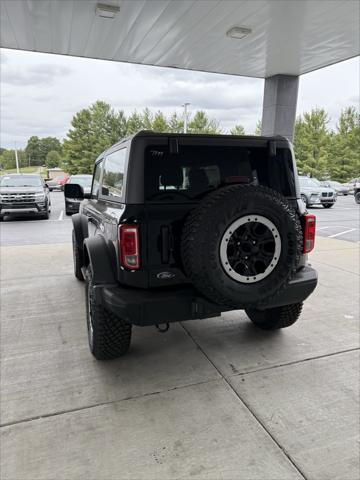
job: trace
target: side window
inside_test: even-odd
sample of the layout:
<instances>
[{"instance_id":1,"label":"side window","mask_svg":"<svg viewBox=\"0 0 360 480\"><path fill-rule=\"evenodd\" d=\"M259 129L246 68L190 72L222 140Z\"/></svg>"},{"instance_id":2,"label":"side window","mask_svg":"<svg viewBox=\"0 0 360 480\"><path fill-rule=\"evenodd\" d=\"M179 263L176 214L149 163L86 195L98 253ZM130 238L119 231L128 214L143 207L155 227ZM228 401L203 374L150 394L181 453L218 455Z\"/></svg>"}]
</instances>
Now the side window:
<instances>
[{"instance_id":1,"label":"side window","mask_svg":"<svg viewBox=\"0 0 360 480\"><path fill-rule=\"evenodd\" d=\"M112 198L118 199L122 196L123 186L123 180L127 148L123 148L107 156L105 160L102 182L101 193L104 196Z\"/></svg>"},{"instance_id":2,"label":"side window","mask_svg":"<svg viewBox=\"0 0 360 480\"><path fill-rule=\"evenodd\" d=\"M91 194L92 197L97 197L99 192L100 182L101 170L103 162L101 160L101 162L95 165L95 169L94 170L92 187Z\"/></svg>"}]
</instances>

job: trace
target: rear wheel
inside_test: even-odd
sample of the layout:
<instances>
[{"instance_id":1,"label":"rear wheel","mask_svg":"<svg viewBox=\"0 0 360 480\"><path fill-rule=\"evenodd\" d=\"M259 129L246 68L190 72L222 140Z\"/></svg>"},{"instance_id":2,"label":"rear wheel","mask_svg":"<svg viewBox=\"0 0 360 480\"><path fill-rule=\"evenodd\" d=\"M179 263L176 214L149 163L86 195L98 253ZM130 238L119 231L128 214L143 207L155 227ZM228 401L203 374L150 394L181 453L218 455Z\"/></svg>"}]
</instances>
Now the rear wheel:
<instances>
[{"instance_id":1,"label":"rear wheel","mask_svg":"<svg viewBox=\"0 0 360 480\"><path fill-rule=\"evenodd\" d=\"M297 303L295 304L288 305L262 310L251 308L246 309L246 312L251 321L258 327L264 330L275 330L288 327L294 324L298 319L302 310L303 303Z\"/></svg>"},{"instance_id":2,"label":"rear wheel","mask_svg":"<svg viewBox=\"0 0 360 480\"><path fill-rule=\"evenodd\" d=\"M360 204L360 191L356 193L355 196L355 202L358 204Z\"/></svg>"},{"instance_id":3,"label":"rear wheel","mask_svg":"<svg viewBox=\"0 0 360 480\"><path fill-rule=\"evenodd\" d=\"M132 327L129 323L115 315L96 302L91 266L88 266L86 273L86 310L88 333L88 337L90 350L96 359L101 360L113 359L123 355L128 351L131 340L131 333Z\"/></svg>"}]
</instances>

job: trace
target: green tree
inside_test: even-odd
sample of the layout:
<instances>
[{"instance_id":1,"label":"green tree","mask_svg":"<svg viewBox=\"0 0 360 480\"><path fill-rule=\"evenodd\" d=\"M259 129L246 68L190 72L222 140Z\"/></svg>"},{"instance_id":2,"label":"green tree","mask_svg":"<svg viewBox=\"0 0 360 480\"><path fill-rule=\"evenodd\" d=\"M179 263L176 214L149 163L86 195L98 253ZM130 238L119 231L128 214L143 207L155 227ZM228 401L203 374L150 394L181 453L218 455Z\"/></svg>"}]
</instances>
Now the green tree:
<instances>
[{"instance_id":1,"label":"green tree","mask_svg":"<svg viewBox=\"0 0 360 480\"><path fill-rule=\"evenodd\" d=\"M3 153L0 156L0 166L4 169L6 170L11 169L16 169L15 150L11 149L4 149ZM27 156L24 150L18 148L17 153L18 153L19 167L22 167L27 166Z\"/></svg>"},{"instance_id":2,"label":"green tree","mask_svg":"<svg viewBox=\"0 0 360 480\"><path fill-rule=\"evenodd\" d=\"M47 154L45 162L46 167L49 168L60 167L61 164L62 166L62 158L59 152L55 150L52 150L47 153Z\"/></svg>"},{"instance_id":3,"label":"green tree","mask_svg":"<svg viewBox=\"0 0 360 480\"><path fill-rule=\"evenodd\" d=\"M40 138L37 136L31 136L28 141L25 150L25 152L28 158L30 158L30 161L32 165L41 165L45 162L45 157L43 155L42 147Z\"/></svg>"},{"instance_id":4,"label":"green tree","mask_svg":"<svg viewBox=\"0 0 360 480\"><path fill-rule=\"evenodd\" d=\"M155 115L153 120L152 123L152 130L156 132L167 132L169 131L169 127L166 118L162 112L158 111Z\"/></svg>"},{"instance_id":5,"label":"green tree","mask_svg":"<svg viewBox=\"0 0 360 480\"><path fill-rule=\"evenodd\" d=\"M29 138L25 151L27 157L30 161L31 165L42 165L46 163L46 159L47 155L50 151L56 151L62 154L62 146L59 140L55 137L50 137L40 138L37 136L33 136Z\"/></svg>"},{"instance_id":6,"label":"green tree","mask_svg":"<svg viewBox=\"0 0 360 480\"><path fill-rule=\"evenodd\" d=\"M182 118L178 116L177 112L173 112L170 117L168 121L168 128L170 133L182 133L184 129L184 122Z\"/></svg>"},{"instance_id":7,"label":"green tree","mask_svg":"<svg viewBox=\"0 0 360 480\"><path fill-rule=\"evenodd\" d=\"M139 114L136 110L128 117L126 124L127 135L128 134L133 134L145 128L144 122L143 115ZM150 130L151 128L151 123L150 125Z\"/></svg>"},{"instance_id":8,"label":"green tree","mask_svg":"<svg viewBox=\"0 0 360 480\"><path fill-rule=\"evenodd\" d=\"M64 155L63 168L71 174L82 173L91 173L93 168L94 161L100 153L118 141L126 135L127 131L127 126L126 119L122 111L115 113L111 106L105 102L101 101L97 101L88 108L82 110L75 114L71 122L72 128L67 132L67 137L64 141Z\"/></svg>"},{"instance_id":9,"label":"green tree","mask_svg":"<svg viewBox=\"0 0 360 480\"><path fill-rule=\"evenodd\" d=\"M258 136L260 136L262 133L262 123L261 119L257 121L255 130L254 134Z\"/></svg>"},{"instance_id":10,"label":"green tree","mask_svg":"<svg viewBox=\"0 0 360 480\"><path fill-rule=\"evenodd\" d=\"M141 128L142 128L146 130L150 130L153 128L153 124L154 118L153 120L153 115L149 109L147 108L145 108L141 116L142 117L141 124Z\"/></svg>"},{"instance_id":11,"label":"green tree","mask_svg":"<svg viewBox=\"0 0 360 480\"><path fill-rule=\"evenodd\" d=\"M245 135L245 129L241 124L237 124L230 130L230 134L233 135Z\"/></svg>"},{"instance_id":12,"label":"green tree","mask_svg":"<svg viewBox=\"0 0 360 480\"><path fill-rule=\"evenodd\" d=\"M341 182L345 182L359 174L360 166L360 112L353 107L348 107L341 112L337 126L337 130L331 137L331 146L328 165L330 173L332 179L337 180Z\"/></svg>"},{"instance_id":13,"label":"green tree","mask_svg":"<svg viewBox=\"0 0 360 480\"><path fill-rule=\"evenodd\" d=\"M46 163L46 159L49 152L54 151L58 152L61 156L62 152L62 145L60 141L55 137L46 137L40 139L40 143L41 157L43 159L43 163Z\"/></svg>"},{"instance_id":14,"label":"green tree","mask_svg":"<svg viewBox=\"0 0 360 480\"><path fill-rule=\"evenodd\" d=\"M299 173L306 174L320 179L328 177L328 160L330 145L330 133L328 127L329 119L327 114L324 109L315 108L309 112L305 113L303 117L298 117L296 121L295 128L294 147Z\"/></svg>"},{"instance_id":15,"label":"green tree","mask_svg":"<svg viewBox=\"0 0 360 480\"><path fill-rule=\"evenodd\" d=\"M200 110L201 111L197 111L192 119L189 123L188 128L188 133L204 133L217 134L222 132L217 121L213 119L209 119L205 112Z\"/></svg>"}]
</instances>

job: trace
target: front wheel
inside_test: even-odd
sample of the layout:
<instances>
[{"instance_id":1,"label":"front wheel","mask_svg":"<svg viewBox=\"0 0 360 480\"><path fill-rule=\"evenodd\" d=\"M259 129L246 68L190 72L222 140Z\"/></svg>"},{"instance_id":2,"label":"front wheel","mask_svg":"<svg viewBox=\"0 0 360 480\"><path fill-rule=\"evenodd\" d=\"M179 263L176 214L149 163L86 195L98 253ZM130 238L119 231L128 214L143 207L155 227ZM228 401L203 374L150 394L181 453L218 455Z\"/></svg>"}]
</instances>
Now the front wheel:
<instances>
[{"instance_id":1,"label":"front wheel","mask_svg":"<svg viewBox=\"0 0 360 480\"><path fill-rule=\"evenodd\" d=\"M245 309L246 313L252 322L258 327L264 330L275 330L288 327L294 324L298 319L302 310L303 302L273 308L262 310L251 308Z\"/></svg>"},{"instance_id":2,"label":"front wheel","mask_svg":"<svg viewBox=\"0 0 360 480\"><path fill-rule=\"evenodd\" d=\"M323 207L326 208L331 208L335 205L332 203L330 204L323 204Z\"/></svg>"},{"instance_id":3,"label":"front wheel","mask_svg":"<svg viewBox=\"0 0 360 480\"><path fill-rule=\"evenodd\" d=\"M355 202L358 204L360 204L360 191L356 193L355 196Z\"/></svg>"},{"instance_id":4,"label":"front wheel","mask_svg":"<svg viewBox=\"0 0 360 480\"><path fill-rule=\"evenodd\" d=\"M99 360L105 360L114 359L125 354L129 348L131 340L131 333L132 327L129 323L113 314L96 301L93 283L93 277L90 265L86 272L86 310L88 333L88 337L90 350L94 357Z\"/></svg>"}]
</instances>

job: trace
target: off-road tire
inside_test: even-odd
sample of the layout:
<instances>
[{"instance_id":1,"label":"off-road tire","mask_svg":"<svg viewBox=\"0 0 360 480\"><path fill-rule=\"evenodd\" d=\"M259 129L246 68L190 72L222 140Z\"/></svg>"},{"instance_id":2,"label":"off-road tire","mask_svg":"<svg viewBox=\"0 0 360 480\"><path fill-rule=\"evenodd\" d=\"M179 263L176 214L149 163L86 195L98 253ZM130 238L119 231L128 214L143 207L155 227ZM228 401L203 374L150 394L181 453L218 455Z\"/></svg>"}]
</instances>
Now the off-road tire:
<instances>
[{"instance_id":1,"label":"off-road tire","mask_svg":"<svg viewBox=\"0 0 360 480\"><path fill-rule=\"evenodd\" d=\"M74 274L77 279L84 282L84 278L81 269L82 265L81 262L81 258L79 248L77 245L76 240L75 233L73 229L72 234L72 242L73 258Z\"/></svg>"},{"instance_id":2,"label":"off-road tire","mask_svg":"<svg viewBox=\"0 0 360 480\"><path fill-rule=\"evenodd\" d=\"M258 327L264 330L275 330L288 327L294 324L300 316L302 309L303 303L297 303L295 304L287 305L264 310L260 310L252 308L246 309L246 313L252 322Z\"/></svg>"},{"instance_id":3,"label":"off-road tire","mask_svg":"<svg viewBox=\"0 0 360 480\"><path fill-rule=\"evenodd\" d=\"M360 204L360 191L358 192L356 192L355 195L355 202L358 204Z\"/></svg>"},{"instance_id":4,"label":"off-road tire","mask_svg":"<svg viewBox=\"0 0 360 480\"><path fill-rule=\"evenodd\" d=\"M334 203L330 203L332 204L323 204L323 207L326 208L332 208L334 205Z\"/></svg>"},{"instance_id":5,"label":"off-road tire","mask_svg":"<svg viewBox=\"0 0 360 480\"><path fill-rule=\"evenodd\" d=\"M91 266L88 266L86 273L86 285L85 289L86 297L86 312L89 344L90 350L94 357L98 360L108 360L117 358L125 354L129 348L131 340L131 333L132 327L129 323L113 314L102 306L96 303L93 284ZM91 331L90 323L92 326L93 331L91 336L90 329ZM91 310L91 321L90 318L90 308Z\"/></svg>"},{"instance_id":6,"label":"off-road tire","mask_svg":"<svg viewBox=\"0 0 360 480\"><path fill-rule=\"evenodd\" d=\"M234 185L220 189L207 196L190 214L184 225L181 248L183 264L186 274L196 288L200 292L210 300L217 303L235 308L243 308L247 306L265 306L284 289L296 271L302 251L303 237L301 225L297 214L284 197L274 190L261 186ZM225 231L237 219L251 214L261 215L273 221L279 232L282 243L282 247L276 267L267 277L257 282L248 284L235 281L225 272L220 260L220 244Z\"/></svg>"}]
</instances>

